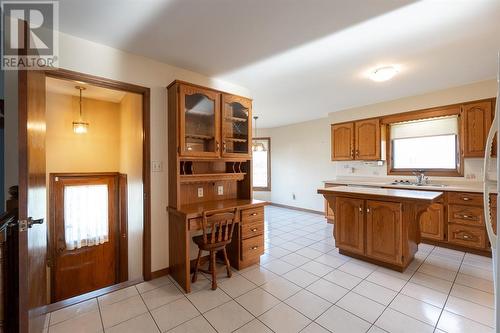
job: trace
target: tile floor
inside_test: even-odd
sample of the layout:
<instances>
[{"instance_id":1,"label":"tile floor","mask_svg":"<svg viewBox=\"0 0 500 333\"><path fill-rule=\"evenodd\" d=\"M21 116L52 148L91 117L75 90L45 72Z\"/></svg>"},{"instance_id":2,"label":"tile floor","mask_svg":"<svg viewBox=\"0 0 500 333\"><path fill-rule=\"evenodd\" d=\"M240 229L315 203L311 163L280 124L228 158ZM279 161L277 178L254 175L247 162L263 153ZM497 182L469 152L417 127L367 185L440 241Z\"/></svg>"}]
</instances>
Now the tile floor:
<instances>
[{"instance_id":1,"label":"tile floor","mask_svg":"<svg viewBox=\"0 0 500 333\"><path fill-rule=\"evenodd\" d=\"M415 260L403 274L340 255L335 248L332 236L332 226L327 224L322 216L274 207L266 207L266 253L261 258L261 264L235 273L231 279L227 279L222 267L220 271L219 288L215 291L210 291L210 281L202 276L189 295L185 295L168 276L134 286L54 312L46 316L46 329L49 333L68 332L74 333L81 332L243 332L344 332L348 333L365 332L375 333L382 332L493 332L493 290L491 260L480 256L421 244Z\"/></svg>"}]
</instances>

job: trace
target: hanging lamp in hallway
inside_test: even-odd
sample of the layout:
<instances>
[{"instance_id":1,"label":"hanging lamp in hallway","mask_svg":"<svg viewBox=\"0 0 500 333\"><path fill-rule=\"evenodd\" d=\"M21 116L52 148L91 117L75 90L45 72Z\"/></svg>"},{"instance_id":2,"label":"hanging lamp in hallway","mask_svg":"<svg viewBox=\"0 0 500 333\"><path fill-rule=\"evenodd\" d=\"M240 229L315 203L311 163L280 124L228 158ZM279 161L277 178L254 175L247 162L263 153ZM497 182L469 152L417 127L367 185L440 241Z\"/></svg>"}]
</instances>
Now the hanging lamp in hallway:
<instances>
[{"instance_id":1,"label":"hanging lamp in hallway","mask_svg":"<svg viewBox=\"0 0 500 333\"><path fill-rule=\"evenodd\" d=\"M252 151L257 152L262 152L267 150L262 142L255 142L255 140L252 145ZM255 116L253 117L254 121L254 141L257 135L257 122L258 116Z\"/></svg>"},{"instance_id":2,"label":"hanging lamp in hallway","mask_svg":"<svg viewBox=\"0 0 500 333\"><path fill-rule=\"evenodd\" d=\"M73 122L73 130L75 134L84 134L88 132L89 124L89 123L84 121L83 118L82 111L83 113L82 106L82 91L86 89L85 87L79 86L75 86L75 88L79 90L79 120Z\"/></svg>"}]
</instances>

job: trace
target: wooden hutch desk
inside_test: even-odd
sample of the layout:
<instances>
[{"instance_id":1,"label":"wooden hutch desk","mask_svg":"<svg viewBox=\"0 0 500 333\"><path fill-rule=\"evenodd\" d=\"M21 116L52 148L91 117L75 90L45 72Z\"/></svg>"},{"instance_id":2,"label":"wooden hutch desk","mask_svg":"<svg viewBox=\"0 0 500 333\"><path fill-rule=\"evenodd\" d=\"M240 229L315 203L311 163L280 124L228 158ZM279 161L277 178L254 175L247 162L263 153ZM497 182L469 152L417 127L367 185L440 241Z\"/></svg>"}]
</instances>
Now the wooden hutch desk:
<instances>
[{"instance_id":1,"label":"wooden hutch desk","mask_svg":"<svg viewBox=\"0 0 500 333\"><path fill-rule=\"evenodd\" d=\"M191 291L190 273L191 267L190 248L192 232L201 230L201 217L203 212L222 209L239 208L238 225L234 232L232 242L227 248L231 266L238 270L259 262L264 250L264 201L253 200L251 175L252 161L252 147L251 100L241 97L179 81L173 81L168 87L168 135L169 181L169 262L170 274L187 293Z\"/></svg>"}]
</instances>

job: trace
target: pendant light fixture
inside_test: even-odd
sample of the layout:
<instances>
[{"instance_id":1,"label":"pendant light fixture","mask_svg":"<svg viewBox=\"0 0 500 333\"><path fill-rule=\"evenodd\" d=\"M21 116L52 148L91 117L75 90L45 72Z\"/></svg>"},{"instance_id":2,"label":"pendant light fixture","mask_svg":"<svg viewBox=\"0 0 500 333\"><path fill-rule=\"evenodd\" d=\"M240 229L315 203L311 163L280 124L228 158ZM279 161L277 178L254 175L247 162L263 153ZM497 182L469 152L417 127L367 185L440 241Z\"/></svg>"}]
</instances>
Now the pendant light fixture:
<instances>
[{"instance_id":1,"label":"pendant light fixture","mask_svg":"<svg viewBox=\"0 0 500 333\"><path fill-rule=\"evenodd\" d=\"M256 142L254 141L252 145L252 151L257 152L263 152L267 150L262 142ZM258 116L255 116L253 117L254 121L254 138L258 137L257 136L257 122Z\"/></svg>"},{"instance_id":2,"label":"pendant light fixture","mask_svg":"<svg viewBox=\"0 0 500 333\"><path fill-rule=\"evenodd\" d=\"M87 133L89 125L89 123L84 121L83 122L82 109L82 91L86 89L85 87L79 86L75 86L75 88L79 90L79 120L73 122L73 130L75 134L83 134Z\"/></svg>"}]
</instances>

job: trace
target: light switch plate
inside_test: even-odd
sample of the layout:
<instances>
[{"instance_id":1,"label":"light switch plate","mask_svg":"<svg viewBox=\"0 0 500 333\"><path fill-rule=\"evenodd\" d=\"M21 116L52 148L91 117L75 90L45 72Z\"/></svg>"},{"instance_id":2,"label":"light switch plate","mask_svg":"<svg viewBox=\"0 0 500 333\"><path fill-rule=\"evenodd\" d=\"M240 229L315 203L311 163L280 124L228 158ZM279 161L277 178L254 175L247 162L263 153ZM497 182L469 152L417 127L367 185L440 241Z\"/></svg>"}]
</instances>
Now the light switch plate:
<instances>
[{"instance_id":1,"label":"light switch plate","mask_svg":"<svg viewBox=\"0 0 500 333\"><path fill-rule=\"evenodd\" d=\"M203 197L203 187L199 187L198 190L198 197Z\"/></svg>"},{"instance_id":2,"label":"light switch plate","mask_svg":"<svg viewBox=\"0 0 500 333\"><path fill-rule=\"evenodd\" d=\"M152 161L151 164L152 172L162 172L163 170L163 162L161 161Z\"/></svg>"},{"instance_id":3,"label":"light switch plate","mask_svg":"<svg viewBox=\"0 0 500 333\"><path fill-rule=\"evenodd\" d=\"M220 185L217 187L217 191L218 195L223 195L224 191L223 193L223 187L224 186Z\"/></svg>"}]
</instances>

